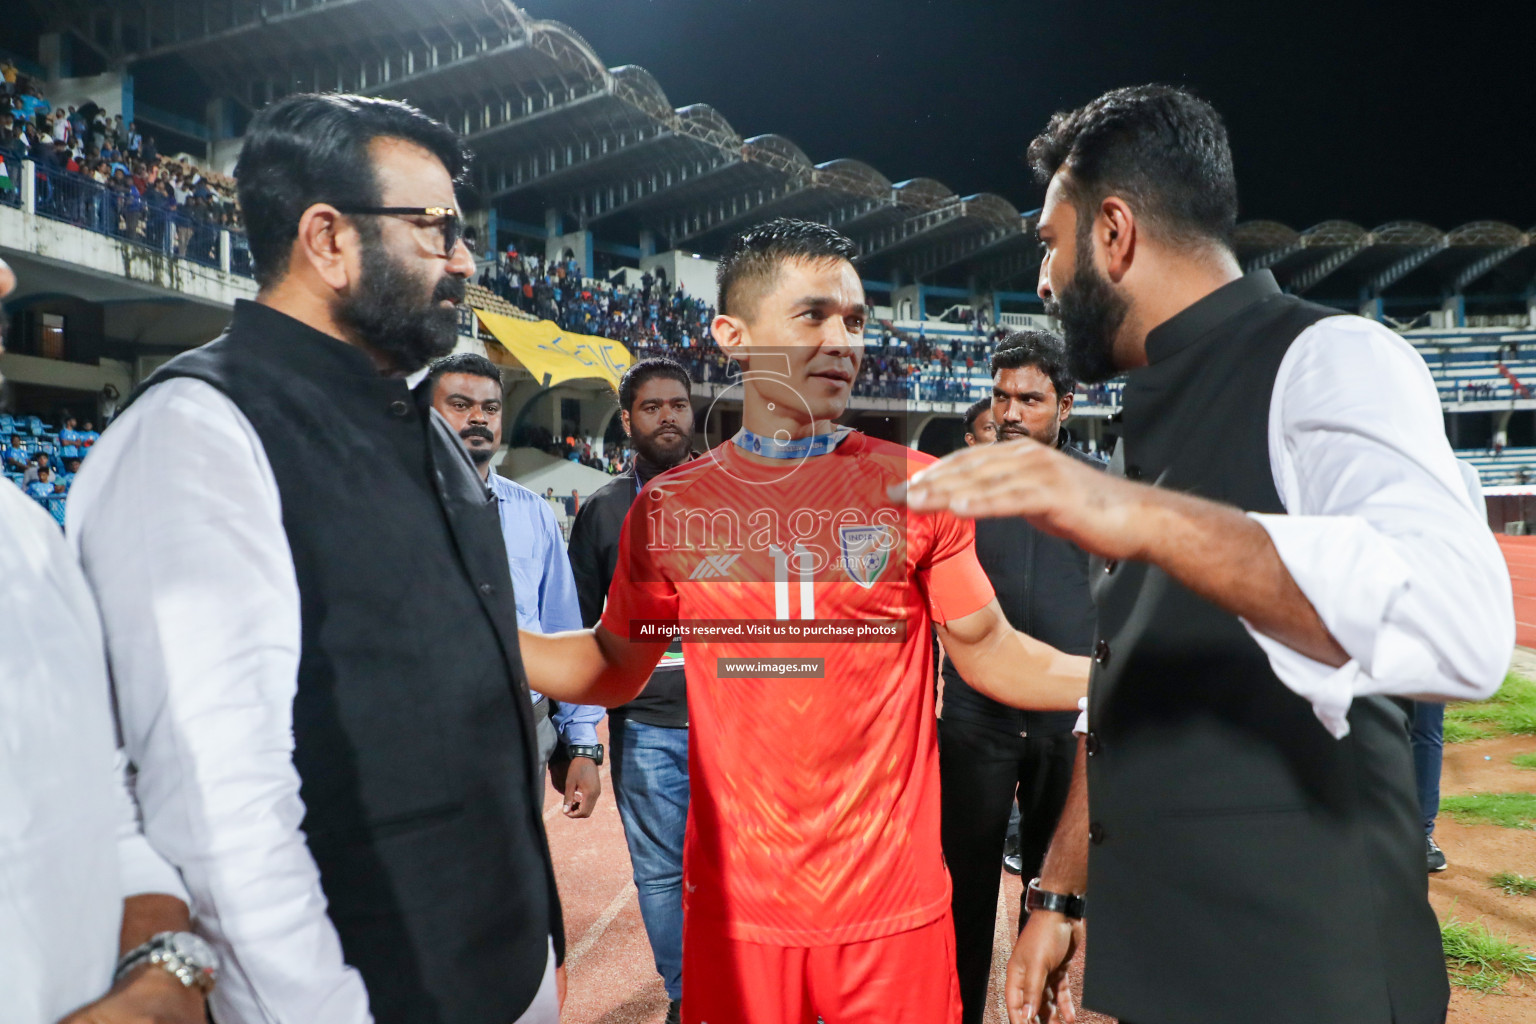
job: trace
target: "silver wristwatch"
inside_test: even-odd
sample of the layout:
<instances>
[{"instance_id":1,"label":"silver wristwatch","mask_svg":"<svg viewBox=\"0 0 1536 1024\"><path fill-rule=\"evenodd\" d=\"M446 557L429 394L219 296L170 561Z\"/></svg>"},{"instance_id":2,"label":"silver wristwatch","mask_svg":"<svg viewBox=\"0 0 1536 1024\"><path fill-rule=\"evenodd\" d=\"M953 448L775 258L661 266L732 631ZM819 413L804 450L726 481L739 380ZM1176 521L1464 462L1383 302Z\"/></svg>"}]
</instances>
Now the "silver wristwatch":
<instances>
[{"instance_id":1,"label":"silver wristwatch","mask_svg":"<svg viewBox=\"0 0 1536 1024\"><path fill-rule=\"evenodd\" d=\"M123 955L120 959L113 979L115 983L130 971L143 964L158 966L173 975L186 987L196 987L206 995L213 990L217 981L219 965L217 953L205 940L190 932L168 932L157 933L148 941Z\"/></svg>"}]
</instances>

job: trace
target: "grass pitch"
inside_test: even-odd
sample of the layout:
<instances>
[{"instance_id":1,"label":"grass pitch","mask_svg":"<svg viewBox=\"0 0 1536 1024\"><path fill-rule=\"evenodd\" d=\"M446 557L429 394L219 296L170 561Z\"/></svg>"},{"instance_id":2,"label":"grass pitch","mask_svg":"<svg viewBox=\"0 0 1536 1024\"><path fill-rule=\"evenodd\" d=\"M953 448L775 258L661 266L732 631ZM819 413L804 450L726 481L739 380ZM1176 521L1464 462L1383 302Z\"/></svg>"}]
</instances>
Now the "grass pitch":
<instances>
[{"instance_id":1,"label":"grass pitch","mask_svg":"<svg viewBox=\"0 0 1536 1024\"><path fill-rule=\"evenodd\" d=\"M1536 829L1536 793L1479 793L1442 798L1440 810L1462 824L1491 824L1507 828Z\"/></svg>"},{"instance_id":2,"label":"grass pitch","mask_svg":"<svg viewBox=\"0 0 1536 1024\"><path fill-rule=\"evenodd\" d=\"M1441 923L1442 945L1453 983L1465 988L1485 993L1500 991L1507 982L1516 977L1536 977L1536 954L1493 932L1481 921L1466 923L1452 917Z\"/></svg>"},{"instance_id":3,"label":"grass pitch","mask_svg":"<svg viewBox=\"0 0 1536 1024\"><path fill-rule=\"evenodd\" d=\"M1445 742L1459 742L1506 735L1536 735L1536 682L1510 672L1499 690L1489 700L1473 703L1447 704L1444 736Z\"/></svg>"},{"instance_id":4,"label":"grass pitch","mask_svg":"<svg viewBox=\"0 0 1536 1024\"><path fill-rule=\"evenodd\" d=\"M1536 877L1506 871L1497 873L1490 877L1489 884L1493 887L1499 889L1509 895L1520 896L1531 896L1536 895Z\"/></svg>"}]
</instances>

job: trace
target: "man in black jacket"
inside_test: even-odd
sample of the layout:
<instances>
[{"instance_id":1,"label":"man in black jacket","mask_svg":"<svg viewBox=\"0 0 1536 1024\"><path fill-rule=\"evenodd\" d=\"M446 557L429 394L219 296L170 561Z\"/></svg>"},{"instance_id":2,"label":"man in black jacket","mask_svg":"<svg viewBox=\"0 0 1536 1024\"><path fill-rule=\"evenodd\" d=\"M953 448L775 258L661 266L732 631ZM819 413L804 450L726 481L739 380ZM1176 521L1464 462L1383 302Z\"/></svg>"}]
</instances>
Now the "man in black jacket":
<instances>
[{"instance_id":1,"label":"man in black jacket","mask_svg":"<svg viewBox=\"0 0 1536 1024\"><path fill-rule=\"evenodd\" d=\"M688 712L680 643L674 643L639 696L610 712L611 775L630 853L640 906L658 972L662 975L671 1002L667 1022L677 1021L682 991L682 853L688 806ZM649 358L630 366L619 383L620 421L637 452L634 467L601 488L581 505L572 527L568 548L584 625L592 628L600 619L617 561L623 523L633 500L650 479L689 459L693 424L689 376L680 364L665 358Z\"/></svg>"},{"instance_id":2,"label":"man in black jacket","mask_svg":"<svg viewBox=\"0 0 1536 1024\"><path fill-rule=\"evenodd\" d=\"M227 333L157 369L95 447L71 499L69 530L101 608L124 747L133 762L144 834L190 891L191 918L143 928L144 954L185 956L186 942L162 949L162 931L195 929L224 962L210 1008L220 1021L323 1021L327 1024L551 1024L558 1019L563 926L543 821L534 719L516 624L516 602L495 501L456 435L405 378L452 348L472 259L462 239L454 185L464 169L460 138L404 103L357 96L293 94L264 108L247 130L237 172L259 287L256 302L237 301Z\"/></svg>"},{"instance_id":3,"label":"man in black jacket","mask_svg":"<svg viewBox=\"0 0 1536 1024\"><path fill-rule=\"evenodd\" d=\"M1442 702L1489 697L1503 678L1515 634L1509 573L1446 438L1434 382L1420 355L1384 325L1284 294L1270 270L1243 273L1231 245L1238 198L1226 130L1214 108L1178 88L1151 85L1117 90L1055 118L1030 147L1030 162L1047 189L1037 229L1045 252L1037 291L1062 326L1073 375L1093 383L1124 372L1123 432L1107 474L1029 441L967 450L919 473L903 490L914 513L948 509L970 517L1017 515L1092 552L1098 625L1084 734L1062 820L1029 899L1033 910L1008 970L1007 998L1012 1022L1071 1015L1066 969L1092 887L1092 940L1085 968L1085 1005L1136 1024L1206 1021L1440 1024L1449 994L1436 920L1429 903L1404 697Z\"/></svg>"},{"instance_id":4,"label":"man in black jacket","mask_svg":"<svg viewBox=\"0 0 1536 1024\"><path fill-rule=\"evenodd\" d=\"M1066 797L1075 753L1072 712L1027 712L1003 705L967 686L950 661L943 665L944 701L939 728L943 851L952 876L957 962L965 1024L982 1021L990 971L1004 838L1015 796L1020 810L1018 853L1027 878L1037 873ZM1088 587L1088 555L1072 543L1039 531L1019 517L978 520L976 551L1010 625L1069 654L1091 653L1096 615ZM1073 407L1075 381L1069 376L1062 339L1041 330L1011 334L999 344L990 362L994 388L989 409L998 444L1028 438L1097 467L1097 461L1073 446L1064 424Z\"/></svg>"}]
</instances>

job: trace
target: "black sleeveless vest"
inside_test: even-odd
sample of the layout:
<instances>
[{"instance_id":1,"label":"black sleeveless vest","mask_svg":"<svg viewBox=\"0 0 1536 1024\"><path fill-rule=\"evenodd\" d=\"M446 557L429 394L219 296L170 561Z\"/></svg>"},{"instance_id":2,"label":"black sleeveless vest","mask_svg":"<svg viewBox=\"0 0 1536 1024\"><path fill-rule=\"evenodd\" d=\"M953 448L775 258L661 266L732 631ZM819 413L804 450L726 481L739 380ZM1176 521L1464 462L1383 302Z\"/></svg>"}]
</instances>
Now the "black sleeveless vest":
<instances>
[{"instance_id":1,"label":"black sleeveless vest","mask_svg":"<svg viewBox=\"0 0 1536 1024\"><path fill-rule=\"evenodd\" d=\"M1449 990L1427 884L1405 709L1393 700L1371 696L1354 701L1347 738L1332 739L1303 699L1284 687L1240 622L1146 564L1094 562L1100 640L1090 687L1090 936L1085 1005L1142 1024L1296 1024L1428 1024L1445 1018ZM1111 471L1253 511L1283 514L1269 464L1268 413L1280 363L1297 334L1334 311L1281 294L1267 270L1228 285L1154 331L1148 342L1150 365L1132 372L1124 394L1124 432Z\"/></svg>"},{"instance_id":2,"label":"black sleeveless vest","mask_svg":"<svg viewBox=\"0 0 1536 1024\"><path fill-rule=\"evenodd\" d=\"M175 377L199 378L226 394L254 426L275 475L300 594L302 649L293 708L294 758L306 811L302 824L347 962L362 974L378 1024L507 1024L530 1006L545 971L550 935L562 943L559 903L542 822L533 716L518 647L515 602L495 503L447 425L414 399L403 380L381 377L363 352L260 304L241 301L226 334L161 366L136 393Z\"/></svg>"}]
</instances>

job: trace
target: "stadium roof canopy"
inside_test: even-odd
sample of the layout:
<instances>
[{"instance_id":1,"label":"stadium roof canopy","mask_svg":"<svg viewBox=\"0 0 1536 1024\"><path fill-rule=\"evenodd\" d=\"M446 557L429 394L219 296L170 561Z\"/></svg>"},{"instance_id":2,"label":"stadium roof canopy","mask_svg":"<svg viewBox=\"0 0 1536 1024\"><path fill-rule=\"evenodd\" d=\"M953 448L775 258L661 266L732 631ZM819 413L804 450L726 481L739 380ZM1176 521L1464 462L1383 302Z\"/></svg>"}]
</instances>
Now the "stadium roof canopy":
<instances>
[{"instance_id":1,"label":"stadium roof canopy","mask_svg":"<svg viewBox=\"0 0 1536 1024\"><path fill-rule=\"evenodd\" d=\"M674 247L710 252L742 225L777 214L800 216L834 224L854 238L868 267L913 277L974 276L1005 255L1034 251L1029 222L1010 203L995 194L960 197L938 182L920 178L894 183L882 171L850 158L815 163L790 140L772 133L745 138L719 112L702 103L676 107L646 69L630 65L609 68L574 30L557 22L537 19L505 0L32 0L60 28L75 32L115 67L174 55L187 63L220 95L230 96L252 110L294 91L339 90L410 100L465 134L476 155L474 184L482 199L513 217L541 221L544 211L555 210L572 225L653 230Z\"/></svg>"},{"instance_id":2,"label":"stadium roof canopy","mask_svg":"<svg viewBox=\"0 0 1536 1024\"><path fill-rule=\"evenodd\" d=\"M852 158L815 162L788 139L772 133L746 137L706 103L676 107L648 71L632 64L609 68L574 30L558 22L535 19L509 0L29 0L56 29L73 32L115 67L166 57L183 60L219 95L232 97L251 110L295 90L341 90L410 100L465 134L476 156L473 184L481 199L513 218L542 222L545 211L557 211L567 223L614 235L649 228L675 248L716 251L734 229L771 216L794 215L833 224L856 240L867 276L898 273L909 279L971 281L979 287L1033 289L1040 259L1030 219L997 195L958 196L941 182L919 177L894 183L880 170ZM1245 269L1268 267L1289 291L1346 304L1383 296L1463 294L1468 288L1526 293L1536 277L1536 231L1494 222L1471 223L1448 232L1408 221L1371 228L1333 220L1299 231L1274 222L1257 221L1239 225L1234 239Z\"/></svg>"},{"instance_id":3,"label":"stadium roof canopy","mask_svg":"<svg viewBox=\"0 0 1536 1024\"><path fill-rule=\"evenodd\" d=\"M1474 290L1521 296L1536 283L1536 228L1525 230L1495 221L1475 222L1447 231L1413 221L1394 221L1369 230L1347 221L1328 221L1300 231L1272 221L1251 221L1238 226L1233 240L1245 271L1269 268L1287 291L1316 298L1365 300L1387 296L1422 296L1433 300Z\"/></svg>"}]
</instances>

